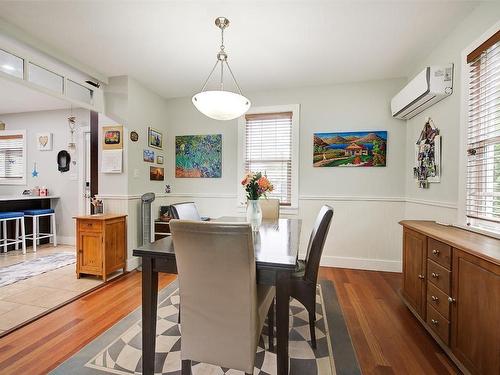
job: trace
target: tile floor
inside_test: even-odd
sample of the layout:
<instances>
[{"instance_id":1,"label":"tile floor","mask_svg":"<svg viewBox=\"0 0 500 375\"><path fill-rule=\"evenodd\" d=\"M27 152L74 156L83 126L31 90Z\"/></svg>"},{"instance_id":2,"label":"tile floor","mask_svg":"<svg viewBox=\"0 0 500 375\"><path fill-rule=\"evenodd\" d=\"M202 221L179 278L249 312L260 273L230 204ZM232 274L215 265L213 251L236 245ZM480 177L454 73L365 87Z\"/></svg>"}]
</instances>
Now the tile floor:
<instances>
[{"instance_id":1,"label":"tile floor","mask_svg":"<svg viewBox=\"0 0 500 375\"><path fill-rule=\"evenodd\" d=\"M75 263L67 266L26 279L0 288L0 334L38 315L103 283L101 279L87 275L77 280L75 272ZM10 251L6 253L0 253L0 267L2 267L56 252L62 252L75 251L74 246L62 245L55 247L51 245L42 245L36 253L31 252L31 248L28 248L27 254L23 255L21 251Z\"/></svg>"}]
</instances>

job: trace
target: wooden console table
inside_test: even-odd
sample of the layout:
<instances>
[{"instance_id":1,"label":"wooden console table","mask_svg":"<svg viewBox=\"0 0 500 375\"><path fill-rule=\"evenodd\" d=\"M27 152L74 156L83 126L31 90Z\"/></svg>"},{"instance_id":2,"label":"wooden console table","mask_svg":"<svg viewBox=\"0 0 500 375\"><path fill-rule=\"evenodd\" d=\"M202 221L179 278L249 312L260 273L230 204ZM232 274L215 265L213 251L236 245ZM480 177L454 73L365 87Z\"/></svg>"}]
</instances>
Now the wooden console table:
<instances>
[{"instance_id":1,"label":"wooden console table","mask_svg":"<svg viewBox=\"0 0 500 375\"><path fill-rule=\"evenodd\" d=\"M399 223L403 226L403 281L402 298L409 309L460 369L464 374L500 375L500 240L455 227L445 226L429 221L414 221L406 220Z\"/></svg>"},{"instance_id":2,"label":"wooden console table","mask_svg":"<svg viewBox=\"0 0 500 375\"><path fill-rule=\"evenodd\" d=\"M77 277L80 278L80 274L88 274L101 276L106 282L107 275L119 269L125 270L126 252L127 245L126 234L126 215L100 214L76 217L77 245L77 263L76 267Z\"/></svg>"}]
</instances>

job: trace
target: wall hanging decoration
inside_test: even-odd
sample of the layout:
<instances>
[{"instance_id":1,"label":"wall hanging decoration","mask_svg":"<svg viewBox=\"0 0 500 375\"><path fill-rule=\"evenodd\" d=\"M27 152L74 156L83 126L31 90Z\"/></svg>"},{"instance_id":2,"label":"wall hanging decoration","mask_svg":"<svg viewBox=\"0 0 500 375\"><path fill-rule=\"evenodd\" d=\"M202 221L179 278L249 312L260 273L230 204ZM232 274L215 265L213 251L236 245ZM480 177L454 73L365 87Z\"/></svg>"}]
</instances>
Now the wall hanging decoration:
<instances>
[{"instance_id":1,"label":"wall hanging decoration","mask_svg":"<svg viewBox=\"0 0 500 375\"><path fill-rule=\"evenodd\" d=\"M150 180L157 181L163 181L164 179L164 168L162 167L155 167L151 166L150 169Z\"/></svg>"},{"instance_id":2,"label":"wall hanging decoration","mask_svg":"<svg viewBox=\"0 0 500 375\"><path fill-rule=\"evenodd\" d=\"M424 126L416 143L415 150L415 167L412 169L419 188L429 188L431 182L440 182L441 169L441 137L439 133L439 129L435 127L432 119L428 118Z\"/></svg>"},{"instance_id":3,"label":"wall hanging decoration","mask_svg":"<svg viewBox=\"0 0 500 375\"><path fill-rule=\"evenodd\" d=\"M143 161L151 163L153 163L155 158L155 155L154 151L146 149L144 149L143 152Z\"/></svg>"},{"instance_id":4,"label":"wall hanging decoration","mask_svg":"<svg viewBox=\"0 0 500 375\"><path fill-rule=\"evenodd\" d=\"M131 131L130 134L130 140L133 142L137 142L139 138L139 136L137 132L135 131Z\"/></svg>"},{"instance_id":5,"label":"wall hanging decoration","mask_svg":"<svg viewBox=\"0 0 500 375\"><path fill-rule=\"evenodd\" d=\"M35 161L33 165L32 174L31 172L32 177L37 177L39 176L39 172L37 170L37 166Z\"/></svg>"},{"instance_id":6,"label":"wall hanging decoration","mask_svg":"<svg viewBox=\"0 0 500 375\"><path fill-rule=\"evenodd\" d=\"M167 184L166 186L165 184L165 193L171 193L171 185Z\"/></svg>"},{"instance_id":7,"label":"wall hanging decoration","mask_svg":"<svg viewBox=\"0 0 500 375\"><path fill-rule=\"evenodd\" d=\"M43 151L51 151L52 149L52 133L38 133L36 136L37 146L38 150Z\"/></svg>"},{"instance_id":8,"label":"wall hanging decoration","mask_svg":"<svg viewBox=\"0 0 500 375\"><path fill-rule=\"evenodd\" d=\"M163 135L159 130L149 127L148 128L148 145L153 148L162 149L163 141Z\"/></svg>"},{"instance_id":9,"label":"wall hanging decoration","mask_svg":"<svg viewBox=\"0 0 500 375\"><path fill-rule=\"evenodd\" d=\"M342 132L314 133L313 138L313 167L386 167L387 143L387 131L366 131L358 132Z\"/></svg>"},{"instance_id":10,"label":"wall hanging decoration","mask_svg":"<svg viewBox=\"0 0 500 375\"><path fill-rule=\"evenodd\" d=\"M104 126L103 129L103 150L114 150L123 148L123 141L122 137L123 131L123 126Z\"/></svg>"},{"instance_id":11,"label":"wall hanging decoration","mask_svg":"<svg viewBox=\"0 0 500 375\"><path fill-rule=\"evenodd\" d=\"M69 151L70 150L75 150L76 148L75 134L76 128L76 117L71 114L68 118L68 124L70 131L68 146ZM72 113L72 108L71 111Z\"/></svg>"},{"instance_id":12,"label":"wall hanging decoration","mask_svg":"<svg viewBox=\"0 0 500 375\"><path fill-rule=\"evenodd\" d=\"M176 136L175 141L175 151L176 155L175 160L176 167L175 176L182 178L220 178L222 173L222 134L214 135L196 135Z\"/></svg>"},{"instance_id":13,"label":"wall hanging decoration","mask_svg":"<svg viewBox=\"0 0 500 375\"><path fill-rule=\"evenodd\" d=\"M224 40L224 31L229 25L229 20L224 17L217 17L214 24L221 30L221 43L219 52L217 54L217 60L203 86L200 92L196 94L192 97L192 102L199 111L208 117L217 120L231 120L241 116L249 110L251 104L249 99L243 96L241 89L237 82L229 65L227 60L228 56L225 51ZM214 72L220 63L220 79L218 83L218 90L208 91L204 91ZM224 69L225 65L239 93L224 90Z\"/></svg>"},{"instance_id":14,"label":"wall hanging decoration","mask_svg":"<svg viewBox=\"0 0 500 375\"><path fill-rule=\"evenodd\" d=\"M67 150L61 150L57 155L58 170L61 172L65 172L69 171L70 167L71 157Z\"/></svg>"},{"instance_id":15,"label":"wall hanging decoration","mask_svg":"<svg viewBox=\"0 0 500 375\"><path fill-rule=\"evenodd\" d=\"M164 164L164 157L160 155L159 154L156 158L156 163L159 164Z\"/></svg>"}]
</instances>

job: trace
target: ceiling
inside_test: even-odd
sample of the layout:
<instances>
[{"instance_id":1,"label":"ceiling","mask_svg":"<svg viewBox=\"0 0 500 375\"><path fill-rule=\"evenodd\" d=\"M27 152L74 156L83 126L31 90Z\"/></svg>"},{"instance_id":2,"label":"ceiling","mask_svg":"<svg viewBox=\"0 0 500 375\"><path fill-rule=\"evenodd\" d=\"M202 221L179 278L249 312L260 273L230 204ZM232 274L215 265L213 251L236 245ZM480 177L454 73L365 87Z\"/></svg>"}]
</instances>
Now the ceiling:
<instances>
[{"instance_id":1,"label":"ceiling","mask_svg":"<svg viewBox=\"0 0 500 375\"><path fill-rule=\"evenodd\" d=\"M228 17L232 23L225 33L226 46L231 66L244 92L284 88L322 85L342 82L371 80L408 76L416 64L428 54L478 3L465 1L306 1L249 1L236 0L232 1L165 1L161 2L131 1L56 2L0 1L0 14L3 19L87 65L108 76L130 75L164 97L188 96L199 90L214 63L220 42L220 34L213 22L218 15Z\"/></svg>"},{"instance_id":2,"label":"ceiling","mask_svg":"<svg viewBox=\"0 0 500 375\"><path fill-rule=\"evenodd\" d=\"M65 101L38 91L4 78L0 78L0 115L5 114L26 112L70 108L70 104Z\"/></svg>"}]
</instances>

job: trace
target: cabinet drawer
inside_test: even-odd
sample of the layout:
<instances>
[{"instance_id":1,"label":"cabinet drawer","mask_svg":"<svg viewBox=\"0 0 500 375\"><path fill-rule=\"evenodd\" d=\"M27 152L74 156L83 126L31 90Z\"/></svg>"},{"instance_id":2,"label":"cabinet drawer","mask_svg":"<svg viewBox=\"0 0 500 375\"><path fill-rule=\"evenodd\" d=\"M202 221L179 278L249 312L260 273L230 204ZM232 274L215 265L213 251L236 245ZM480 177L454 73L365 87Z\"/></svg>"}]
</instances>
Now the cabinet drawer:
<instances>
[{"instance_id":1,"label":"cabinet drawer","mask_svg":"<svg viewBox=\"0 0 500 375\"><path fill-rule=\"evenodd\" d=\"M164 233L170 233L169 223L165 222L155 222L154 230L155 232Z\"/></svg>"},{"instance_id":2,"label":"cabinet drawer","mask_svg":"<svg viewBox=\"0 0 500 375\"><path fill-rule=\"evenodd\" d=\"M450 303L448 299L449 296L431 283L428 283L427 288L427 303L440 313L443 317L449 320L450 307Z\"/></svg>"},{"instance_id":3,"label":"cabinet drawer","mask_svg":"<svg viewBox=\"0 0 500 375\"><path fill-rule=\"evenodd\" d=\"M427 280L436 286L442 291L448 295L450 295L450 280L451 272L446 269L438 264L431 260L427 260Z\"/></svg>"},{"instance_id":4,"label":"cabinet drawer","mask_svg":"<svg viewBox=\"0 0 500 375\"><path fill-rule=\"evenodd\" d=\"M431 259L437 263L448 269L451 269L451 246L444 243L431 238L428 239L427 256L430 260Z\"/></svg>"},{"instance_id":5,"label":"cabinet drawer","mask_svg":"<svg viewBox=\"0 0 500 375\"><path fill-rule=\"evenodd\" d=\"M427 323L432 330L437 334L446 345L449 345L449 339L450 325L449 321L440 314L428 303L427 310Z\"/></svg>"},{"instance_id":6,"label":"cabinet drawer","mask_svg":"<svg viewBox=\"0 0 500 375\"><path fill-rule=\"evenodd\" d=\"M83 231L101 231L102 227L102 223L100 221L94 220L78 220L78 230Z\"/></svg>"}]
</instances>

